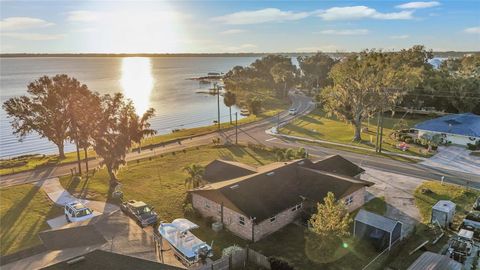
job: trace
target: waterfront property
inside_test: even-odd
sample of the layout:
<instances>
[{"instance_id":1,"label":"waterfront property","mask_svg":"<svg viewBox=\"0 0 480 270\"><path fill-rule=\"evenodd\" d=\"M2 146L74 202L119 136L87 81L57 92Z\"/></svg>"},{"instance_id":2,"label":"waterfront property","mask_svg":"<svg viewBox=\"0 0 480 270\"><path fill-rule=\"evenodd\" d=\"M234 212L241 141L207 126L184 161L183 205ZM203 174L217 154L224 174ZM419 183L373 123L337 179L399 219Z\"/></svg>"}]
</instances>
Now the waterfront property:
<instances>
[{"instance_id":1,"label":"waterfront property","mask_svg":"<svg viewBox=\"0 0 480 270\"><path fill-rule=\"evenodd\" d=\"M426 134L441 134L444 143L449 143L463 145L467 145L467 143L474 144L478 141L480 141L480 116L470 113L466 113L462 114L452 114L429 120L416 124L415 129L419 131L419 136Z\"/></svg>"},{"instance_id":2,"label":"waterfront property","mask_svg":"<svg viewBox=\"0 0 480 270\"><path fill-rule=\"evenodd\" d=\"M315 162L308 159L303 159L286 162L278 162L256 168L234 162L216 160L206 166L205 177L209 184L203 187L191 191L193 207L205 217L210 217L223 223L228 230L244 239L257 241L278 230L300 217L302 212L311 213L315 208L317 202L322 202L328 192L333 192L337 199L344 201L349 212L356 210L365 203L366 188L374 183L358 179L363 169L337 155Z\"/></svg>"}]
</instances>

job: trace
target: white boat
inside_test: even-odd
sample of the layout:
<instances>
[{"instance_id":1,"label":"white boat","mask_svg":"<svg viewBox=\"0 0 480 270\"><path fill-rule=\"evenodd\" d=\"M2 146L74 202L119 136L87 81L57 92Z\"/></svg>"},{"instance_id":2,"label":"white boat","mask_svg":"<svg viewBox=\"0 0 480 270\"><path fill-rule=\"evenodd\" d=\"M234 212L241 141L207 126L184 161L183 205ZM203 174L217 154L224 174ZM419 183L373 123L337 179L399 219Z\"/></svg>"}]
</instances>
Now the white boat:
<instances>
[{"instance_id":1,"label":"white boat","mask_svg":"<svg viewBox=\"0 0 480 270\"><path fill-rule=\"evenodd\" d=\"M172 223L161 223L158 229L159 234L167 241L174 251L177 256L181 259L183 263L189 266L196 263L201 259L205 259L213 256L212 248L207 244L195 236L189 231L200 227L197 224L183 218L173 220Z\"/></svg>"}]
</instances>

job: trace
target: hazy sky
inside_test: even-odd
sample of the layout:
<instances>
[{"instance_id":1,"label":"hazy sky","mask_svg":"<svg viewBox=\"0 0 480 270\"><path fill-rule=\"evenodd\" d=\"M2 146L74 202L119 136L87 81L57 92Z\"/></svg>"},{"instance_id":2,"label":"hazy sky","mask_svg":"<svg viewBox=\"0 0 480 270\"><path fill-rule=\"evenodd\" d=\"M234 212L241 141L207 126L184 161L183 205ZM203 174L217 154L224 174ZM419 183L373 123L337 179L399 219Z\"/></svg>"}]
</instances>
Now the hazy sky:
<instances>
[{"instance_id":1,"label":"hazy sky","mask_svg":"<svg viewBox=\"0 0 480 270\"><path fill-rule=\"evenodd\" d=\"M480 50L480 1L435 1L417 2L395 1L228 1L179 1L0 1L0 42L1 52L77 53L81 52L118 53L128 53L235 52L359 51L366 48L399 49L421 44L435 50Z\"/></svg>"}]
</instances>

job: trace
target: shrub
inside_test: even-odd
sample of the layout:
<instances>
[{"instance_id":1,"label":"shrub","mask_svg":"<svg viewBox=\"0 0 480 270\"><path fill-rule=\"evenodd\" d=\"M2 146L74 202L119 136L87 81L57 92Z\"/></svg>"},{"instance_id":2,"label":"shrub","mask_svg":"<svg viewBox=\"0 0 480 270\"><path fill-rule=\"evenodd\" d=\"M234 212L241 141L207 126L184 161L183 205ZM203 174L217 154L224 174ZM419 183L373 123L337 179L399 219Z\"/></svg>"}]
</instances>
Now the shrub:
<instances>
[{"instance_id":1,"label":"shrub","mask_svg":"<svg viewBox=\"0 0 480 270\"><path fill-rule=\"evenodd\" d=\"M467 143L467 149L474 151L476 150L480 150L480 141L477 141L475 144Z\"/></svg>"},{"instance_id":2,"label":"shrub","mask_svg":"<svg viewBox=\"0 0 480 270\"><path fill-rule=\"evenodd\" d=\"M413 143L414 140L410 137L406 137L405 140L406 143Z\"/></svg>"},{"instance_id":3,"label":"shrub","mask_svg":"<svg viewBox=\"0 0 480 270\"><path fill-rule=\"evenodd\" d=\"M232 245L234 246L230 246L222 250L222 257L227 257L233 254L237 251L240 251L244 249L236 245Z\"/></svg>"},{"instance_id":4,"label":"shrub","mask_svg":"<svg viewBox=\"0 0 480 270\"><path fill-rule=\"evenodd\" d=\"M287 261L281 258L273 257L271 257L268 259L270 263L271 269L280 270L295 270L295 268Z\"/></svg>"},{"instance_id":5,"label":"shrub","mask_svg":"<svg viewBox=\"0 0 480 270\"><path fill-rule=\"evenodd\" d=\"M190 215L195 213L195 209L194 209L192 204L191 203L188 203L184 204L183 210L186 215Z\"/></svg>"}]
</instances>

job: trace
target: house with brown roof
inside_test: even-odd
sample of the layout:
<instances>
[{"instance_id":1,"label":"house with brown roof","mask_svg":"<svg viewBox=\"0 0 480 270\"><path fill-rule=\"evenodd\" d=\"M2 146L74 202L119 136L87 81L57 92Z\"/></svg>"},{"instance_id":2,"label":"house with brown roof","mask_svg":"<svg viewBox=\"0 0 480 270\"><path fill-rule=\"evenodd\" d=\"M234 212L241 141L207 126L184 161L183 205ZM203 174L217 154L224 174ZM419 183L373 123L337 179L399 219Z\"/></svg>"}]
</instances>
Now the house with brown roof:
<instances>
[{"instance_id":1,"label":"house with brown roof","mask_svg":"<svg viewBox=\"0 0 480 270\"><path fill-rule=\"evenodd\" d=\"M279 162L256 168L239 163L221 160L215 160L206 166L204 178L209 183L202 187L190 191L193 207L205 217L211 217L215 220L222 222L228 230L245 239L256 241L278 230L298 218L302 211L314 208L317 202L322 202L328 192L333 192L336 198L343 201L350 212L362 206L365 202L366 188L374 183L362 180L358 177L365 171L353 163L340 156L336 155L314 162L308 159L303 159L286 162Z\"/></svg>"}]
</instances>

